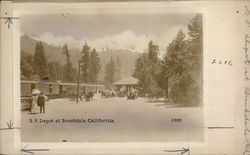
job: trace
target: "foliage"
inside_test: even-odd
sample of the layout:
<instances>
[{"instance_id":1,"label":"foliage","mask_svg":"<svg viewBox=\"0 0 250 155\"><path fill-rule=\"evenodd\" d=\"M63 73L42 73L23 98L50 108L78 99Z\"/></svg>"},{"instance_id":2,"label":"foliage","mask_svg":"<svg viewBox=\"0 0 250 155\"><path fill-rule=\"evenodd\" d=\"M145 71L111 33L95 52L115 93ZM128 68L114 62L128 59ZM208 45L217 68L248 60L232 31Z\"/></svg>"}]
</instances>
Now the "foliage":
<instances>
[{"instance_id":1,"label":"foliage","mask_svg":"<svg viewBox=\"0 0 250 155\"><path fill-rule=\"evenodd\" d=\"M116 68L115 77L115 81L117 81L121 79L121 61L119 56L117 56L116 63Z\"/></svg>"},{"instance_id":2,"label":"foliage","mask_svg":"<svg viewBox=\"0 0 250 155\"><path fill-rule=\"evenodd\" d=\"M138 84L139 94L140 96L144 96L147 94L155 96L159 96L159 94L163 94L163 90L159 87L157 80L157 76L160 69L159 66L160 61L158 60L157 56L158 50L158 46L153 44L153 41L150 41L148 47L148 52L143 53L136 61L136 64L133 76L139 80Z\"/></svg>"},{"instance_id":3,"label":"foliage","mask_svg":"<svg viewBox=\"0 0 250 155\"><path fill-rule=\"evenodd\" d=\"M99 55L95 49L93 49L90 54L89 70L89 82L92 83L97 83L97 80L98 74L101 68L100 64L100 60Z\"/></svg>"},{"instance_id":4,"label":"foliage","mask_svg":"<svg viewBox=\"0 0 250 155\"><path fill-rule=\"evenodd\" d=\"M135 69L133 75L133 76L139 80L138 83L139 96L145 96L145 94L147 94L149 87L148 83L152 80L149 79L152 79L150 75L148 74L149 70L148 65L149 67L150 61L148 59L147 53L143 53L136 61Z\"/></svg>"},{"instance_id":5,"label":"foliage","mask_svg":"<svg viewBox=\"0 0 250 155\"><path fill-rule=\"evenodd\" d=\"M62 55L65 55L65 63L63 67L63 81L74 81L76 78L75 79L76 75L75 73L74 75L74 68L72 67L72 63L70 59L71 56L69 51L68 48L67 44L65 43L64 47L63 45ZM54 70L53 64L51 67L50 65L50 69Z\"/></svg>"},{"instance_id":6,"label":"foliage","mask_svg":"<svg viewBox=\"0 0 250 155\"><path fill-rule=\"evenodd\" d=\"M111 57L109 62L105 65L105 82L106 86L110 87L113 82L115 82L115 77L116 67L115 62L112 57Z\"/></svg>"},{"instance_id":7,"label":"foliage","mask_svg":"<svg viewBox=\"0 0 250 155\"><path fill-rule=\"evenodd\" d=\"M61 66L60 62L53 60L51 60L47 62L48 58L45 55L44 48L42 42L38 41L36 44L35 54L33 56L27 52L23 51L21 51L21 79L24 80L38 80L46 76L47 77L49 78L49 81L75 81L77 76L77 72L75 68L74 69L71 60L71 55L66 42L62 49L62 53L61 54L65 56L65 64ZM81 58L81 68L83 75L83 79L87 83L91 82L92 83L96 83L97 81L98 74L101 67L100 66L100 60L98 52L94 49L91 52L89 47L86 42L83 48L83 52L82 50L83 55Z\"/></svg>"},{"instance_id":8,"label":"foliage","mask_svg":"<svg viewBox=\"0 0 250 155\"><path fill-rule=\"evenodd\" d=\"M175 39L168 45L167 49L166 54L162 63L160 76L162 77L161 81L162 80L168 81L169 83L163 86L165 90L169 91L169 95L175 103L183 103L187 105L196 105L201 102L202 86L202 20L201 15L196 15L190 22L188 26L188 33L189 37L187 40L183 31L181 29L178 33Z\"/></svg>"},{"instance_id":9,"label":"foliage","mask_svg":"<svg viewBox=\"0 0 250 155\"><path fill-rule=\"evenodd\" d=\"M203 79L202 75L203 69L202 71L203 65L203 51L202 53L203 47L203 31L202 26L203 28L202 21L202 16L201 14L197 14L190 22L189 26L188 24L188 28L189 32L188 33L190 38L189 40L190 44L189 49L193 58L192 66L191 68L193 75L192 73L192 78L194 81L191 86L192 91L189 92L190 96L195 100L193 101L198 103L202 101L202 94L203 90L202 83L203 83L202 79Z\"/></svg>"},{"instance_id":10,"label":"foliage","mask_svg":"<svg viewBox=\"0 0 250 155\"><path fill-rule=\"evenodd\" d=\"M33 74L32 59L33 59L32 55L25 52L26 51L21 51L21 69L20 67L21 73L21 79L23 80L27 80L31 79L31 78Z\"/></svg>"},{"instance_id":11,"label":"foliage","mask_svg":"<svg viewBox=\"0 0 250 155\"><path fill-rule=\"evenodd\" d=\"M62 81L64 80L64 76L65 72L64 71L64 67L57 62L53 61L49 62L48 63L48 73L50 81L56 81L60 80L58 81Z\"/></svg>"},{"instance_id":12,"label":"foliage","mask_svg":"<svg viewBox=\"0 0 250 155\"><path fill-rule=\"evenodd\" d=\"M157 63L156 62L158 58L157 57L159 50L159 49L158 45L153 44L153 41L151 40L148 45L148 55L149 61L150 59L153 63Z\"/></svg>"},{"instance_id":13,"label":"foliage","mask_svg":"<svg viewBox=\"0 0 250 155\"><path fill-rule=\"evenodd\" d=\"M166 53L162 61L159 60L157 56L158 50L158 46L153 43L151 40L148 45L148 51L144 53L136 60L136 64L133 76L139 79L138 85L139 89L139 94L143 96L147 96L151 98L157 97L161 97L164 93L166 98L170 98L173 99L174 103L180 103L189 106L197 105L201 103L202 95L202 48L203 50L202 41L202 16L198 14L193 18L190 21L188 25L188 35L187 39L184 32L180 29L175 38L170 43L167 47Z\"/></svg>"},{"instance_id":14,"label":"foliage","mask_svg":"<svg viewBox=\"0 0 250 155\"><path fill-rule=\"evenodd\" d=\"M81 58L81 63L82 79L84 83L97 83L97 80L100 69L101 69L100 62L99 54L97 52L95 48L91 50L91 48L85 42L85 45L83 47L82 54L83 54Z\"/></svg>"},{"instance_id":15,"label":"foliage","mask_svg":"<svg viewBox=\"0 0 250 155\"><path fill-rule=\"evenodd\" d=\"M47 60L45 56L43 44L41 41L37 42L36 44L34 57L33 55L33 67L34 75L38 77L42 78L46 76L47 76L48 71L47 70Z\"/></svg>"},{"instance_id":16,"label":"foliage","mask_svg":"<svg viewBox=\"0 0 250 155\"><path fill-rule=\"evenodd\" d=\"M21 51L21 69L20 67L21 73L21 80L39 80L40 76L38 76L34 70L34 61L33 63L34 56L33 56L25 51ZM60 75L59 75L62 71L62 67L59 63L53 62L48 62L47 67L48 74L49 80L53 81L56 80L62 79Z\"/></svg>"},{"instance_id":17,"label":"foliage","mask_svg":"<svg viewBox=\"0 0 250 155\"><path fill-rule=\"evenodd\" d=\"M88 83L89 81L89 69L90 57L89 59L90 55L90 48L85 41L85 45L83 47L82 54L83 54L81 58L81 66L82 76L81 76L84 83Z\"/></svg>"}]
</instances>

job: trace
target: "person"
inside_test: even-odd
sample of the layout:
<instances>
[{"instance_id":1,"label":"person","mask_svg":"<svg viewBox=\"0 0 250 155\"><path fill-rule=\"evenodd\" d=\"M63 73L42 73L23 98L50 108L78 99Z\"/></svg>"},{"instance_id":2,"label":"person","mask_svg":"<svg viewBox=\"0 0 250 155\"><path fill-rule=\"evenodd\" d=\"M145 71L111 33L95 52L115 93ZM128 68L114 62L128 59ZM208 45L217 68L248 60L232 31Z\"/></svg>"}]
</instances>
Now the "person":
<instances>
[{"instance_id":1,"label":"person","mask_svg":"<svg viewBox=\"0 0 250 155\"><path fill-rule=\"evenodd\" d=\"M40 113L45 113L45 99L46 101L45 95L44 97L42 90L41 92L38 96L38 99L37 104L40 108Z\"/></svg>"},{"instance_id":2,"label":"person","mask_svg":"<svg viewBox=\"0 0 250 155\"><path fill-rule=\"evenodd\" d=\"M36 114L38 111L37 103L38 99L38 95L36 94L32 94L31 101L32 99L30 110L31 114Z\"/></svg>"}]
</instances>

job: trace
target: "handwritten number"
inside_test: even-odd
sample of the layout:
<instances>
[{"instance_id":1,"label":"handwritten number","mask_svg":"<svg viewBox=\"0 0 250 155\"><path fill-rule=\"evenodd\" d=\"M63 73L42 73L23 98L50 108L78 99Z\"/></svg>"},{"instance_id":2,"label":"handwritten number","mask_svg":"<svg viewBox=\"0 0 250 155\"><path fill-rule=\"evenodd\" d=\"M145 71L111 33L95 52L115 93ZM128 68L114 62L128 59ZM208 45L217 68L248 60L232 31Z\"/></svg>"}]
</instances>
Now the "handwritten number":
<instances>
[{"instance_id":1,"label":"handwritten number","mask_svg":"<svg viewBox=\"0 0 250 155\"><path fill-rule=\"evenodd\" d=\"M232 65L232 60L218 60L218 64L216 59L213 59L211 63L214 64L224 65L228 65L232 66L233 64Z\"/></svg>"}]
</instances>

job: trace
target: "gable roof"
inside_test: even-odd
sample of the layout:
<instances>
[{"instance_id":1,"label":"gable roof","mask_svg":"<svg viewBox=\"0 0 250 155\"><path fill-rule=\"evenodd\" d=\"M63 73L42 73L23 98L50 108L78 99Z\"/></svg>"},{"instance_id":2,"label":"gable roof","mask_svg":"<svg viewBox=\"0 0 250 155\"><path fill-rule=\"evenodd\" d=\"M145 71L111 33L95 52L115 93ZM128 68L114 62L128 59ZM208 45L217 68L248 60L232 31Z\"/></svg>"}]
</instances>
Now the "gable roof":
<instances>
[{"instance_id":1,"label":"gable roof","mask_svg":"<svg viewBox=\"0 0 250 155\"><path fill-rule=\"evenodd\" d=\"M124 78L112 84L117 85L137 85L138 81L139 80L135 78L131 76L130 77Z\"/></svg>"}]
</instances>

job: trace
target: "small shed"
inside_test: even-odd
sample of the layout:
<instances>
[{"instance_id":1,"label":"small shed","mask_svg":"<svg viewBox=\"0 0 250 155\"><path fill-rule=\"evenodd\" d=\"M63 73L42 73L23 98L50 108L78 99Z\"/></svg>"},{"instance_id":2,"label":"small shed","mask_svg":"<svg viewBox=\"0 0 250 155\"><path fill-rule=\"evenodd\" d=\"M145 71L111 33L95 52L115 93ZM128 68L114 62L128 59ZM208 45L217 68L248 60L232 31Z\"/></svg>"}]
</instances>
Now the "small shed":
<instances>
[{"instance_id":1,"label":"small shed","mask_svg":"<svg viewBox=\"0 0 250 155\"><path fill-rule=\"evenodd\" d=\"M131 76L130 77L124 78L112 84L114 85L118 88L116 89L119 90L123 87L127 88L126 89L126 91L130 89L130 88L134 88L136 87L138 83L138 79L135 78Z\"/></svg>"}]
</instances>

